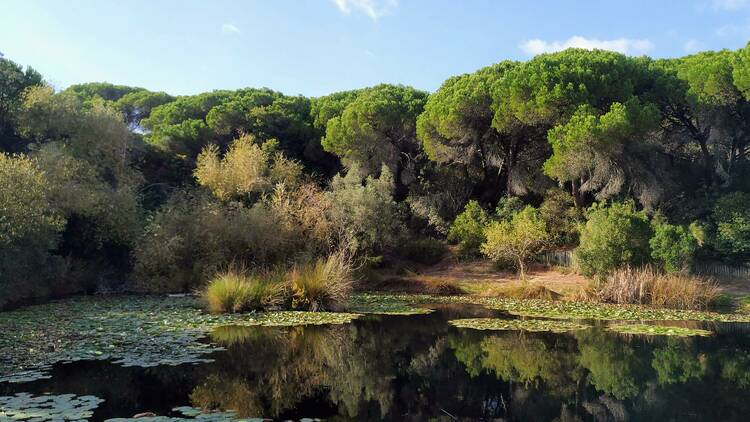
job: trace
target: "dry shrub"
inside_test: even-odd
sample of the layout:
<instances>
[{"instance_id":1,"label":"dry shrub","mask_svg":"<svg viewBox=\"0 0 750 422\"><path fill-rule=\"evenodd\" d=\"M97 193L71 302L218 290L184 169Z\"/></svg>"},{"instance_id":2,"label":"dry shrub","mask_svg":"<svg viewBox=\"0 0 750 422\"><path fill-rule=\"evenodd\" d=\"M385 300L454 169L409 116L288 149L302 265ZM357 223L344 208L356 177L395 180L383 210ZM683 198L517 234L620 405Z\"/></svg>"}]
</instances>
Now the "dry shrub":
<instances>
[{"instance_id":1,"label":"dry shrub","mask_svg":"<svg viewBox=\"0 0 750 422\"><path fill-rule=\"evenodd\" d=\"M351 256L345 251L339 251L325 258L313 262L295 266L287 275L292 296L292 307L312 311L337 310L342 308L350 295L354 281L353 275L354 270Z\"/></svg>"},{"instance_id":2,"label":"dry shrub","mask_svg":"<svg viewBox=\"0 0 750 422\"><path fill-rule=\"evenodd\" d=\"M367 290L372 291L397 292L402 293L440 295L447 296L458 295L462 295L466 293L464 289L460 287L458 282L454 280L435 277L413 276L408 278L402 278L394 277L376 281L367 285Z\"/></svg>"},{"instance_id":3,"label":"dry shrub","mask_svg":"<svg viewBox=\"0 0 750 422\"><path fill-rule=\"evenodd\" d=\"M516 299L537 299L553 301L558 300L562 297L562 295L543 286L539 285L533 285L526 283L521 283L523 284L501 286L488 290L488 295L493 296Z\"/></svg>"},{"instance_id":4,"label":"dry shrub","mask_svg":"<svg viewBox=\"0 0 750 422\"><path fill-rule=\"evenodd\" d=\"M647 304L666 308L685 309L707 309L719 295L721 290L713 280L680 274L664 274L656 271L649 266L640 268L626 267L614 271L596 290L596 296L598 301L623 304Z\"/></svg>"}]
</instances>

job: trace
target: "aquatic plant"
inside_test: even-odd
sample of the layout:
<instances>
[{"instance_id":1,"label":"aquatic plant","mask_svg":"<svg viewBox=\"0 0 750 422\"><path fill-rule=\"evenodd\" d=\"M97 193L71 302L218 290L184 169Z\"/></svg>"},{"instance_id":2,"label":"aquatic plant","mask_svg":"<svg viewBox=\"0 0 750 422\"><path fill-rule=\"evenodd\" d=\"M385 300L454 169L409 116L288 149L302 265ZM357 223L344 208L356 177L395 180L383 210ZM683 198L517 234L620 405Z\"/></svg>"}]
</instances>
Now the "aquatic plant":
<instances>
[{"instance_id":1,"label":"aquatic plant","mask_svg":"<svg viewBox=\"0 0 750 422\"><path fill-rule=\"evenodd\" d=\"M608 330L624 334L647 335L676 336L682 337L693 336L708 336L712 335L712 332L707 330L683 327L657 325L639 324L617 324L606 327Z\"/></svg>"},{"instance_id":2,"label":"aquatic plant","mask_svg":"<svg viewBox=\"0 0 750 422\"><path fill-rule=\"evenodd\" d=\"M34 421L38 422L51 421L71 421L84 420L93 416L93 412L104 400L91 395L77 396L73 394L55 395L44 395L34 396L28 393L19 393L14 396L0 396L0 420L7 421Z\"/></svg>"},{"instance_id":3,"label":"aquatic plant","mask_svg":"<svg viewBox=\"0 0 750 422\"><path fill-rule=\"evenodd\" d=\"M199 341L214 328L225 325L262 326L283 326L337 324L347 323L360 316L352 313L303 312L297 311L263 312L248 314L210 314L202 312L199 299L191 297L154 297L113 296L79 298L25 308L15 311L0 313L0 332L7 333L0 337L0 356L5 357L0 363L0 382L25 382L47 377L50 364L84 360L111 360L120 365L146 367L207 362L206 355L222 349L216 345ZM49 315L55 315L55 324L49 324Z\"/></svg>"},{"instance_id":4,"label":"aquatic plant","mask_svg":"<svg viewBox=\"0 0 750 422\"><path fill-rule=\"evenodd\" d=\"M379 294L363 294L352 295L348 303L348 309L353 312L365 314L400 315L410 315L427 314L435 311L426 307L417 307L410 303L395 296Z\"/></svg>"},{"instance_id":5,"label":"aquatic plant","mask_svg":"<svg viewBox=\"0 0 750 422\"><path fill-rule=\"evenodd\" d=\"M450 324L460 328L466 328L480 330L518 330L536 332L547 332L559 333L576 330L589 329L590 325L561 320L523 319L478 318L470 319L458 319L449 321Z\"/></svg>"}]
</instances>

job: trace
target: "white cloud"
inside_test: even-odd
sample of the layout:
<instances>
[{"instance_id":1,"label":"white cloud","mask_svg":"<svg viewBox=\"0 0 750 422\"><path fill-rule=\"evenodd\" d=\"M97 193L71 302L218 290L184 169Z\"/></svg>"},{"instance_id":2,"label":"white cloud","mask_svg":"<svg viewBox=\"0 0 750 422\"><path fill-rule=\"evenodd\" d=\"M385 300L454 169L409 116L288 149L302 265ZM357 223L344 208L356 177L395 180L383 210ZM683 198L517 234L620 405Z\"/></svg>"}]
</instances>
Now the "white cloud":
<instances>
[{"instance_id":1,"label":"white cloud","mask_svg":"<svg viewBox=\"0 0 750 422\"><path fill-rule=\"evenodd\" d=\"M693 39L692 39L690 40L689 40L683 44L683 50L688 53L693 53L698 51L701 49L700 44L699 42Z\"/></svg>"},{"instance_id":2,"label":"white cloud","mask_svg":"<svg viewBox=\"0 0 750 422\"><path fill-rule=\"evenodd\" d=\"M222 32L225 33L233 33L238 34L241 32L239 28L233 24L229 23L224 23L221 28Z\"/></svg>"},{"instance_id":3,"label":"white cloud","mask_svg":"<svg viewBox=\"0 0 750 422\"><path fill-rule=\"evenodd\" d=\"M718 10L733 11L741 9L748 4L748 0L712 0L712 6L714 10Z\"/></svg>"},{"instance_id":4,"label":"white cloud","mask_svg":"<svg viewBox=\"0 0 750 422\"><path fill-rule=\"evenodd\" d=\"M619 52L625 54L644 54L654 49L654 45L649 39L635 39L621 38L610 40L601 40L593 38L587 38L580 36L574 36L564 41L553 41L549 42L541 39L534 39L528 40L520 44L520 48L528 55L534 55L564 50L568 48L597 49L607 50Z\"/></svg>"},{"instance_id":5,"label":"white cloud","mask_svg":"<svg viewBox=\"0 0 750 422\"><path fill-rule=\"evenodd\" d=\"M719 37L735 37L737 36L742 37L746 37L750 36L750 22L743 24L739 25L735 24L730 24L722 26L716 29L715 32Z\"/></svg>"},{"instance_id":6,"label":"white cloud","mask_svg":"<svg viewBox=\"0 0 750 422\"><path fill-rule=\"evenodd\" d=\"M376 20L381 17L386 15L391 12L394 8L398 6L398 0L332 0L341 12L348 15L356 10L369 16L372 20Z\"/></svg>"}]
</instances>

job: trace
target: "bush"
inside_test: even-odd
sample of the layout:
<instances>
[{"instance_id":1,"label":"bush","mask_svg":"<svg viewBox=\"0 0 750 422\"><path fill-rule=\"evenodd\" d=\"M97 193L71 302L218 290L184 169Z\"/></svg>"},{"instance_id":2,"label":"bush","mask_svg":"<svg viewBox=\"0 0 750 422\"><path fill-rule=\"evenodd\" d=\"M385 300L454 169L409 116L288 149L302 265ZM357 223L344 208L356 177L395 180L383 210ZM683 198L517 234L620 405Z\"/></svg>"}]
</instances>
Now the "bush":
<instances>
[{"instance_id":1,"label":"bush","mask_svg":"<svg viewBox=\"0 0 750 422\"><path fill-rule=\"evenodd\" d=\"M689 268L693 260L693 256L698 246L697 241L691 232L685 227L672 225L661 222L654 225L654 235L649 242L651 249L651 257L662 265L665 271L669 273L673 273L683 271Z\"/></svg>"},{"instance_id":2,"label":"bush","mask_svg":"<svg viewBox=\"0 0 750 422\"><path fill-rule=\"evenodd\" d=\"M539 209L541 216L544 220L550 233L551 243L557 246L567 246L577 244L579 235L578 230L578 226L583 217L577 208L575 207L572 195L560 189L550 189L545 194L545 198Z\"/></svg>"},{"instance_id":3,"label":"bush","mask_svg":"<svg viewBox=\"0 0 750 422\"><path fill-rule=\"evenodd\" d=\"M713 217L716 227L715 242L715 246L718 251L736 258L741 258L750 255L750 194L741 192L735 192L721 197L715 204L713 212Z\"/></svg>"},{"instance_id":4,"label":"bush","mask_svg":"<svg viewBox=\"0 0 750 422\"><path fill-rule=\"evenodd\" d=\"M549 237L545 223L539 215L538 210L528 206L521 211L515 214L510 221L498 221L491 224L485 229L486 242L482 244L481 249L483 254L495 261L512 260L517 264L522 280L525 276L525 264L533 257L539 253L548 245Z\"/></svg>"},{"instance_id":5,"label":"bush","mask_svg":"<svg viewBox=\"0 0 750 422\"><path fill-rule=\"evenodd\" d=\"M288 277L292 296L292 308L301 309L312 311L333 310L342 309L352 290L353 282L353 266L350 256L345 252L337 252L324 259L319 259L314 262L295 266L289 273Z\"/></svg>"},{"instance_id":6,"label":"bush","mask_svg":"<svg viewBox=\"0 0 750 422\"><path fill-rule=\"evenodd\" d=\"M574 260L579 270L583 275L603 277L617 268L626 265L638 265L648 262L650 255L650 249L649 242L652 232L647 216L642 212L637 212L632 201L623 203L613 203L609 206L595 205L590 208L587 213L588 220L581 231L579 247L574 251Z\"/></svg>"},{"instance_id":7,"label":"bush","mask_svg":"<svg viewBox=\"0 0 750 422\"><path fill-rule=\"evenodd\" d=\"M442 242L436 239L425 237L404 242L398 249L399 256L407 260L424 264L434 264L440 261L447 251L446 245Z\"/></svg>"},{"instance_id":8,"label":"bush","mask_svg":"<svg viewBox=\"0 0 750 422\"><path fill-rule=\"evenodd\" d=\"M263 204L247 207L239 203L223 203L203 193L178 192L152 217L136 247L133 282L135 288L140 291L155 292L182 292L200 288L206 280L222 268L233 262L239 262L259 267L265 267L287 258L293 252L287 249L289 235L283 226Z\"/></svg>"},{"instance_id":9,"label":"bush","mask_svg":"<svg viewBox=\"0 0 750 422\"><path fill-rule=\"evenodd\" d=\"M349 236L358 252L370 255L378 255L388 249L395 247L405 230L401 206L394 201L392 194L395 185L391 172L384 166L379 177L364 177L358 166L352 166L343 177L337 175L332 179L329 195L332 204L331 217Z\"/></svg>"},{"instance_id":10,"label":"bush","mask_svg":"<svg viewBox=\"0 0 750 422\"><path fill-rule=\"evenodd\" d=\"M682 275L661 274L650 267L634 268L629 266L615 270L609 275L601 285L596 288L595 294L600 301L621 304L647 304L662 307L680 309L706 309L715 301L720 292L718 286L710 280Z\"/></svg>"},{"instance_id":11,"label":"bush","mask_svg":"<svg viewBox=\"0 0 750 422\"><path fill-rule=\"evenodd\" d=\"M278 273L269 272L256 274L249 273L244 270L234 268L217 274L209 282L202 294L210 312L217 313L235 313L266 309L281 305L284 301L284 293L283 272L280 278Z\"/></svg>"},{"instance_id":12,"label":"bush","mask_svg":"<svg viewBox=\"0 0 750 422\"><path fill-rule=\"evenodd\" d=\"M457 216L450 228L448 234L448 241L458 243L458 256L465 259L480 255L480 247L486 241L484 230L490 220L485 210L481 207L477 201L471 200L466 205L463 212Z\"/></svg>"},{"instance_id":13,"label":"bush","mask_svg":"<svg viewBox=\"0 0 750 422\"><path fill-rule=\"evenodd\" d=\"M0 153L0 308L8 302L28 297L45 295L52 279L59 274L62 261L49 253L57 246L65 220L55 210L48 198L49 193L48 182L43 174L32 161L24 156L11 156Z\"/></svg>"}]
</instances>

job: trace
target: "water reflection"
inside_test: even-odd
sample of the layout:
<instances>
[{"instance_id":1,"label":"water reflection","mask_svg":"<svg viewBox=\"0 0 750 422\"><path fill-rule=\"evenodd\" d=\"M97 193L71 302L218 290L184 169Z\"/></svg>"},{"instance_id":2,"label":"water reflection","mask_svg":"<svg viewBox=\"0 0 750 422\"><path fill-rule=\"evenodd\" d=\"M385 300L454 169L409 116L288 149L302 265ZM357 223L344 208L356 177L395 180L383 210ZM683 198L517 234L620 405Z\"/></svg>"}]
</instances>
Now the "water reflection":
<instances>
[{"instance_id":1,"label":"water reflection","mask_svg":"<svg viewBox=\"0 0 750 422\"><path fill-rule=\"evenodd\" d=\"M128 416L147 410L166 415L171 407L189 404L206 409L235 410L239 416L290 419L317 417L333 420L374 420L477 419L582 421L587 420L745 420L750 411L750 347L746 328L718 329L718 334L710 338L648 338L618 335L598 328L566 334L476 331L449 326L446 319L457 317L457 310L445 308L433 314L405 317L368 317L347 325L282 328L260 327L221 327L212 333L212 339L227 349L214 355L215 363L171 368L123 368L100 362L58 366L52 379L14 387L0 386L0 393L16 391L92 394L108 399L94 417ZM159 394L144 395L143 391L163 391ZM481 311L470 309L470 316Z\"/></svg>"}]
</instances>

